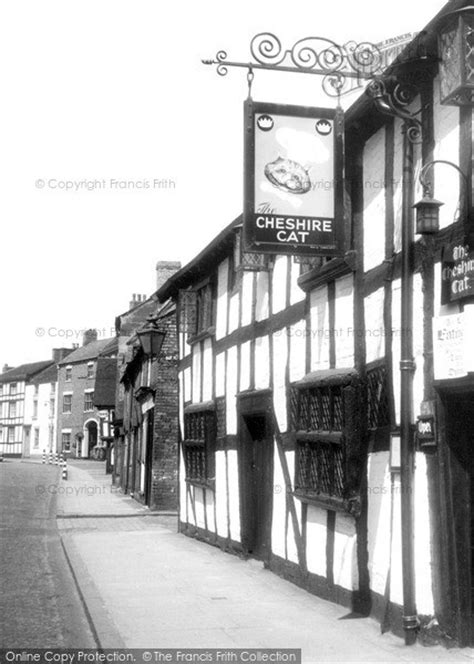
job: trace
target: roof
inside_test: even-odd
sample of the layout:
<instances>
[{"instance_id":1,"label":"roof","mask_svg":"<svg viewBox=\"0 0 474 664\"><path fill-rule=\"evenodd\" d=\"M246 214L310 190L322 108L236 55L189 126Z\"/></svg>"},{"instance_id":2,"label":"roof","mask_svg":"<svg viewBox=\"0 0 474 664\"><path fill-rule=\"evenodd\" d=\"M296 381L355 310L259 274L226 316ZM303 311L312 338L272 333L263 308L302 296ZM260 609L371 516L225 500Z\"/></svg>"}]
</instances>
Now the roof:
<instances>
[{"instance_id":1,"label":"roof","mask_svg":"<svg viewBox=\"0 0 474 664\"><path fill-rule=\"evenodd\" d=\"M57 364L53 363L52 365L44 369L34 376L30 381L30 383L35 384L41 384L57 382L58 378L58 371Z\"/></svg>"},{"instance_id":2,"label":"roof","mask_svg":"<svg viewBox=\"0 0 474 664\"><path fill-rule=\"evenodd\" d=\"M0 375L0 382L1 384L18 381L28 380L41 371L55 363L51 360L44 361L40 361L33 363L23 364Z\"/></svg>"},{"instance_id":3,"label":"roof","mask_svg":"<svg viewBox=\"0 0 474 664\"><path fill-rule=\"evenodd\" d=\"M90 342L84 346L81 347L71 353L58 363L58 366L63 366L95 359L104 354L111 354L117 351L117 341L116 337L104 339Z\"/></svg>"},{"instance_id":4,"label":"roof","mask_svg":"<svg viewBox=\"0 0 474 664\"><path fill-rule=\"evenodd\" d=\"M156 293L159 301L164 302L170 298L175 297L180 289L184 289L197 280L204 277L210 269L215 268L218 263L226 256L233 245L234 230L242 224L242 215L240 215L228 225L193 259L170 278L165 283Z\"/></svg>"},{"instance_id":5,"label":"roof","mask_svg":"<svg viewBox=\"0 0 474 664\"><path fill-rule=\"evenodd\" d=\"M115 407L116 386L117 364L117 360L114 358L99 357L97 363L93 402L97 408L111 408Z\"/></svg>"}]
</instances>

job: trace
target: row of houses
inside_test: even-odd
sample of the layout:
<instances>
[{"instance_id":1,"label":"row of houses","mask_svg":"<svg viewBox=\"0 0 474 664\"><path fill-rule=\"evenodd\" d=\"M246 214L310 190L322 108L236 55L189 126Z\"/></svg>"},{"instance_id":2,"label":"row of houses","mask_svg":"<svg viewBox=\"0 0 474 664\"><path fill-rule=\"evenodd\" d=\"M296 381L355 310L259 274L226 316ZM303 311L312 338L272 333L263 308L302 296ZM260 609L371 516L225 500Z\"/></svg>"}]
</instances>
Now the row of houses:
<instances>
[{"instance_id":1,"label":"row of houses","mask_svg":"<svg viewBox=\"0 0 474 664\"><path fill-rule=\"evenodd\" d=\"M318 595L379 619L384 630L433 630L449 641L472 646L474 599L474 456L471 450L474 425L474 363L468 342L472 329L472 300L457 297L456 275L462 275L463 288L468 289L471 267L468 239L472 212L473 114L444 84L433 29L444 14L464 8L465 2L453 0L409 46L410 53L423 51L424 58L402 58L399 64L419 91L412 104L419 109L421 136L408 152L405 119L378 112L369 96L363 96L345 113L344 213L338 221L344 228L345 254L327 258L248 252L239 216L186 265L159 263L155 294L136 300L128 311L116 318L116 336L110 340L86 339L86 344L55 360L58 381L49 381L52 362L13 369L2 374L0 384L11 389L2 395L3 446L19 455L56 443L60 451L87 458L97 447L113 449L113 481L132 497L155 510L178 509L180 531L228 551L261 560L269 569ZM411 330L402 330L403 273L402 223L414 224L413 207L421 190L417 177L424 165L448 161L464 173L466 187L455 173L432 171L433 194L443 202L439 227L412 238L409 306L415 313ZM401 337L410 334L414 357L402 369L413 371L413 394L409 405L412 442L413 569L407 571L403 558L399 438L401 434ZM412 580L416 606L414 615L403 614L404 589ZM452 30L468 41L474 26L456 15ZM40 409L46 437L35 433ZM414 437L417 419L423 424Z\"/></svg>"}]
</instances>

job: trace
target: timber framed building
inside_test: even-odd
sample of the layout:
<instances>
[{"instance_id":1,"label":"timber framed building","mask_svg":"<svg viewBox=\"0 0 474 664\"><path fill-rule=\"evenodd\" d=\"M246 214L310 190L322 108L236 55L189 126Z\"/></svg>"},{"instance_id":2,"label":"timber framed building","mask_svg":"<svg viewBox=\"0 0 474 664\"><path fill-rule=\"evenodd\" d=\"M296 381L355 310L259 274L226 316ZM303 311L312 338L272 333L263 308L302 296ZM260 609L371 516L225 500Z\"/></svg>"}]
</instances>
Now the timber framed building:
<instances>
[{"instance_id":1,"label":"timber framed building","mask_svg":"<svg viewBox=\"0 0 474 664\"><path fill-rule=\"evenodd\" d=\"M272 570L323 597L379 617L385 626L401 632L402 590L400 476L394 452L400 425L400 356L402 173L402 121L379 114L369 99L362 96L346 114L345 212L346 254L340 258L299 260L289 256L249 254L240 246L241 218L235 220L157 292L162 303L172 296L178 304L180 419L180 530L215 545L261 559ZM474 536L471 525L474 516L474 456L471 451L474 422L474 361L460 378L435 379L434 364L440 361L432 333L438 318L453 315L468 316L472 304L442 303L442 250L451 240L462 239L464 219L457 211L460 194L459 176L446 170L436 177L434 195L445 203L441 211L441 230L430 238L416 236L413 277L414 415L421 415L426 408L435 415L436 439L427 451L420 443L415 453L415 570L417 611L423 626L436 616L443 631L462 645L473 644L474 582ZM403 66L419 87L423 141L415 147L414 196L422 197L416 178L423 164L435 159L452 161L468 176L468 209L471 213L473 109L441 105L438 60L428 58L423 64L410 62ZM453 2L447 9L457 9L467 3Z\"/></svg>"}]
</instances>

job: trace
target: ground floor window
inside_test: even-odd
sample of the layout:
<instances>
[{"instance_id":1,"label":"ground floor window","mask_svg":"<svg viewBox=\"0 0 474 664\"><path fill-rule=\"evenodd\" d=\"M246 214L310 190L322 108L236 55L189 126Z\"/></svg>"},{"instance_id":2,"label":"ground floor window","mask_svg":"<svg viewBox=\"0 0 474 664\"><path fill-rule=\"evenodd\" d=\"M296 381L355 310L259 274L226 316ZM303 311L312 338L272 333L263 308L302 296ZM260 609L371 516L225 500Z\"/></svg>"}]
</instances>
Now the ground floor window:
<instances>
[{"instance_id":1,"label":"ground floor window","mask_svg":"<svg viewBox=\"0 0 474 664\"><path fill-rule=\"evenodd\" d=\"M39 433L39 428L35 428L34 431L34 436L33 445L34 449L38 449L39 447L39 437L40 431Z\"/></svg>"},{"instance_id":2,"label":"ground floor window","mask_svg":"<svg viewBox=\"0 0 474 664\"><path fill-rule=\"evenodd\" d=\"M214 410L194 410L190 412L186 412L184 418L184 431L183 450L185 469L186 481L202 484L209 484L213 482L215 478L215 454L216 434L215 415Z\"/></svg>"},{"instance_id":3,"label":"ground floor window","mask_svg":"<svg viewBox=\"0 0 474 664\"><path fill-rule=\"evenodd\" d=\"M62 451L65 452L69 452L71 448L71 433L69 432L62 432Z\"/></svg>"}]
</instances>

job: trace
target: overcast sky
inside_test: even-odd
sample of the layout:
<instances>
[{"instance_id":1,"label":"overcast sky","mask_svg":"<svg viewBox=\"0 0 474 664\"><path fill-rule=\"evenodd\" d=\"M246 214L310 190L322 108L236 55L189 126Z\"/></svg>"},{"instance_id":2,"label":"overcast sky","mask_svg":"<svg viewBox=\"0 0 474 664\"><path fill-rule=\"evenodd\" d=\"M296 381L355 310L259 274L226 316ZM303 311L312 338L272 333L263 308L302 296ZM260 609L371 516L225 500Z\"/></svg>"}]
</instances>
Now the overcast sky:
<instances>
[{"instance_id":1,"label":"overcast sky","mask_svg":"<svg viewBox=\"0 0 474 664\"><path fill-rule=\"evenodd\" d=\"M0 366L50 358L51 348L82 341L80 330L97 327L100 336L112 336L115 316L127 309L132 293L151 294L155 289L155 262L161 260L188 261L242 210L242 103L247 93L244 70L231 70L225 79L199 61L225 48L230 59L248 61L250 40L257 32L270 31L279 36L285 48L308 35L324 35L341 44L350 40L377 42L420 30L445 3L441 1L382 3L374 0L321 2L305 0L224 3L213 0L166 2L147 0L8 0L0 7L1 103L1 245L2 323L0 329ZM256 72L253 94L255 100L333 106L335 102L322 94L318 77Z\"/></svg>"}]
</instances>

